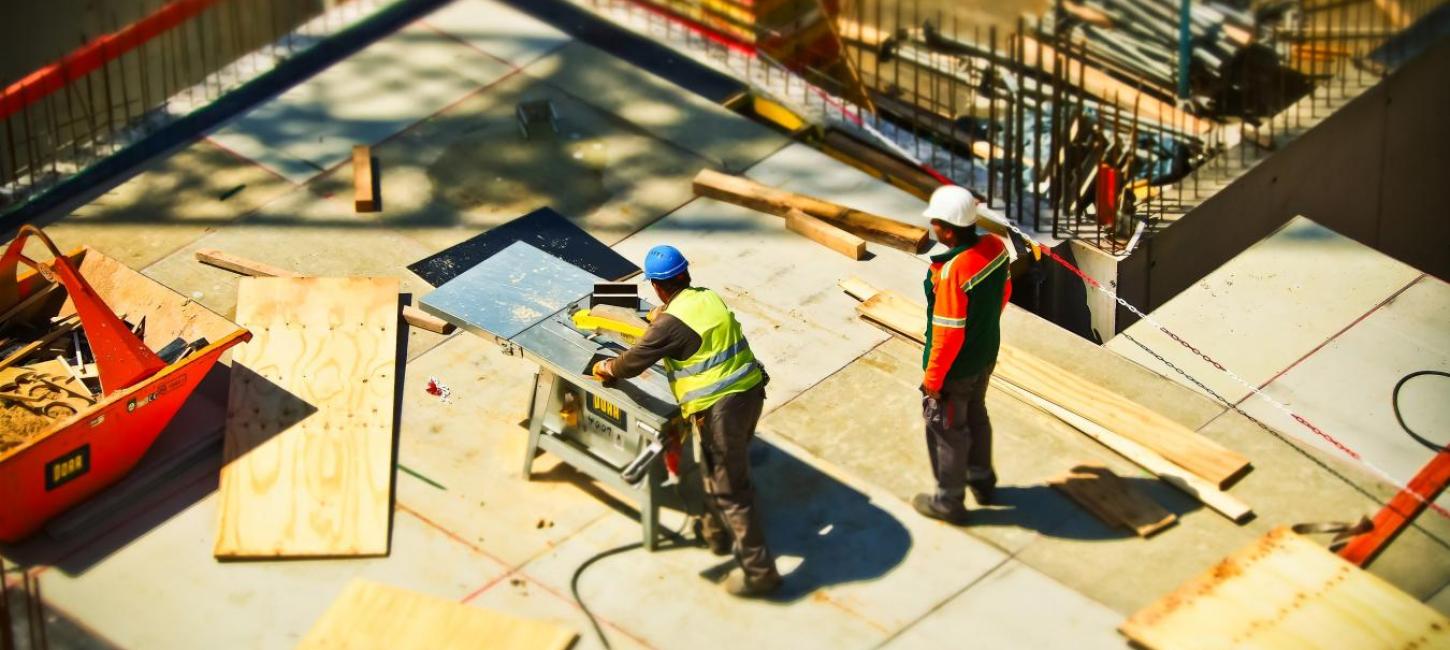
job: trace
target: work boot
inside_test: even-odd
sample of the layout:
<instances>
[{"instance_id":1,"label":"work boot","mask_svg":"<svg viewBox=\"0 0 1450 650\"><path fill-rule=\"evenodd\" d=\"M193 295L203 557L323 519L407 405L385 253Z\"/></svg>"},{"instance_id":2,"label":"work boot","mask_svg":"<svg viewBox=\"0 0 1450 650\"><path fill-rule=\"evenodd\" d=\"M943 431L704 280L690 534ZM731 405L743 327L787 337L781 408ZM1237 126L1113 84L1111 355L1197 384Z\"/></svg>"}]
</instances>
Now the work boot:
<instances>
[{"instance_id":1,"label":"work boot","mask_svg":"<svg viewBox=\"0 0 1450 650\"><path fill-rule=\"evenodd\" d=\"M703 517L695 518L693 525L693 531L697 539L715 556L726 556L732 554L732 541L730 536L724 532L720 526L706 524L706 518L711 516L707 514Z\"/></svg>"},{"instance_id":2,"label":"work boot","mask_svg":"<svg viewBox=\"0 0 1450 650\"><path fill-rule=\"evenodd\" d=\"M957 504L954 508L942 505L931 494L918 494L912 500L913 507L918 513L926 517L939 520L956 525L961 525L967 523L968 513L964 506Z\"/></svg>"},{"instance_id":3,"label":"work boot","mask_svg":"<svg viewBox=\"0 0 1450 650\"><path fill-rule=\"evenodd\" d=\"M991 483L969 483L968 487L972 494L975 501L978 505L992 505L994 500L995 484Z\"/></svg>"},{"instance_id":4,"label":"work boot","mask_svg":"<svg viewBox=\"0 0 1450 650\"><path fill-rule=\"evenodd\" d=\"M772 573L769 577L758 579L749 579L743 571L734 571L726 578L725 589L730 595L743 598L758 598L766 596L779 589L783 581L779 575Z\"/></svg>"},{"instance_id":5,"label":"work boot","mask_svg":"<svg viewBox=\"0 0 1450 650\"><path fill-rule=\"evenodd\" d=\"M724 535L704 539L705 544L712 554L716 556L729 556L732 552L732 544L730 539Z\"/></svg>"}]
</instances>

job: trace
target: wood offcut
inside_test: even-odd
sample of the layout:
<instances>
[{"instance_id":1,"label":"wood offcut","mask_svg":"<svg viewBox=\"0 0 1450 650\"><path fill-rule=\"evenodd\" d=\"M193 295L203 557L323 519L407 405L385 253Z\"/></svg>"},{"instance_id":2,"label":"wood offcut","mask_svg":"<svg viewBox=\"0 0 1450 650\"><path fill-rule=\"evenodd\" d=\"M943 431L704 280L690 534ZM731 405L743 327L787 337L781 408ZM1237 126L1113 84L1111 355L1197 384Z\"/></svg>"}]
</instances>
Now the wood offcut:
<instances>
[{"instance_id":1,"label":"wood offcut","mask_svg":"<svg viewBox=\"0 0 1450 650\"><path fill-rule=\"evenodd\" d=\"M355 211L361 213L378 211L378 205L373 165L370 146L365 145L355 145L352 151L355 197Z\"/></svg>"},{"instance_id":2,"label":"wood offcut","mask_svg":"<svg viewBox=\"0 0 1450 650\"><path fill-rule=\"evenodd\" d=\"M1141 491L1103 465L1083 462L1066 473L1048 481L1049 485L1060 490L1108 525L1125 528L1134 532L1141 537L1149 537L1173 525L1177 520L1177 516L1166 510Z\"/></svg>"},{"instance_id":3,"label":"wood offcut","mask_svg":"<svg viewBox=\"0 0 1450 650\"><path fill-rule=\"evenodd\" d=\"M1363 648L1450 648L1450 620L1382 579L1359 568L1282 526L1130 617L1119 629L1135 644L1152 650L1163 649L1271 648L1318 649Z\"/></svg>"},{"instance_id":4,"label":"wood offcut","mask_svg":"<svg viewBox=\"0 0 1450 650\"><path fill-rule=\"evenodd\" d=\"M328 557L385 555L389 545L396 366L398 355L398 280L357 278L244 278L238 288L236 323L252 332L254 339L234 352L218 504L218 531L214 552L218 558Z\"/></svg>"},{"instance_id":5,"label":"wood offcut","mask_svg":"<svg viewBox=\"0 0 1450 650\"><path fill-rule=\"evenodd\" d=\"M863 260L866 254L866 244L863 239L803 212L793 208L786 213L786 225L788 229L854 260Z\"/></svg>"},{"instance_id":6,"label":"wood offcut","mask_svg":"<svg viewBox=\"0 0 1450 650\"><path fill-rule=\"evenodd\" d=\"M576 632L549 621L521 618L447 599L355 578L297 646L298 650L379 649L396 650L459 650L485 647L494 650L567 650L577 637Z\"/></svg>"}]
</instances>

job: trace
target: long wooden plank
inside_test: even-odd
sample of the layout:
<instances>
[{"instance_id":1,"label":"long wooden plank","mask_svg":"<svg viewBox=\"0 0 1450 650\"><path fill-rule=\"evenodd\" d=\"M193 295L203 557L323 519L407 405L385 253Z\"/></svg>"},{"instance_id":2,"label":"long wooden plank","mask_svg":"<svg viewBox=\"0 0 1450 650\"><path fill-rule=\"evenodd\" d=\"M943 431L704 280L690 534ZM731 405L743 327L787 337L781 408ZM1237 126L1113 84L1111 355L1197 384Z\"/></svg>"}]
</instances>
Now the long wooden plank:
<instances>
[{"instance_id":1,"label":"long wooden plank","mask_svg":"<svg viewBox=\"0 0 1450 650\"><path fill-rule=\"evenodd\" d=\"M220 487L218 532L214 552L218 558L353 556L384 555L388 549L398 322L398 280L389 278L243 278L239 287L236 322L252 332L255 339L234 351Z\"/></svg>"},{"instance_id":2,"label":"long wooden plank","mask_svg":"<svg viewBox=\"0 0 1450 650\"><path fill-rule=\"evenodd\" d=\"M1119 630L1137 644L1150 649L1266 648L1325 649L1354 648L1450 648L1450 620L1382 579L1361 569L1281 526L1127 619Z\"/></svg>"},{"instance_id":3,"label":"long wooden plank","mask_svg":"<svg viewBox=\"0 0 1450 650\"><path fill-rule=\"evenodd\" d=\"M298 650L437 650L487 648L494 650L564 650L572 645L577 633L551 622L521 618L437 597L355 578L297 646Z\"/></svg>"},{"instance_id":4,"label":"long wooden plank","mask_svg":"<svg viewBox=\"0 0 1450 650\"><path fill-rule=\"evenodd\" d=\"M1249 470L1248 458L1218 444L1174 421L1115 393L1103 390L1093 383L1011 345L1002 345L994 376L1042 397L1161 454L1167 459L1221 488ZM923 342L926 325L925 307L889 291L881 291L857 307L861 314L919 342Z\"/></svg>"},{"instance_id":5,"label":"long wooden plank","mask_svg":"<svg viewBox=\"0 0 1450 650\"><path fill-rule=\"evenodd\" d=\"M1443 449L1421 469L1405 488L1398 493L1374 518L1372 530L1353 539L1340 550L1339 555L1348 561L1360 566L1366 566L1416 518L1429 504L1437 499L1450 481L1450 449Z\"/></svg>"},{"instance_id":6,"label":"long wooden plank","mask_svg":"<svg viewBox=\"0 0 1450 650\"><path fill-rule=\"evenodd\" d=\"M866 254L866 244L863 239L803 212L793 208L786 213L786 225L788 229L854 260L862 260Z\"/></svg>"},{"instance_id":7,"label":"long wooden plank","mask_svg":"<svg viewBox=\"0 0 1450 650\"><path fill-rule=\"evenodd\" d=\"M794 208L867 240L914 253L926 246L929 236L927 229L847 207L817 198L773 188L742 177L725 174L706 169L698 173L693 182L694 194L728 202L784 218L790 209Z\"/></svg>"},{"instance_id":8,"label":"long wooden plank","mask_svg":"<svg viewBox=\"0 0 1450 650\"><path fill-rule=\"evenodd\" d=\"M355 145L352 150L352 158L354 177L355 211L360 213L373 212L378 209L370 147L366 145Z\"/></svg>"},{"instance_id":9,"label":"long wooden plank","mask_svg":"<svg viewBox=\"0 0 1450 650\"><path fill-rule=\"evenodd\" d=\"M1048 481L1049 485L1062 491L1109 525L1127 528L1142 537L1150 537L1177 522L1177 517L1103 465L1083 462L1064 474Z\"/></svg>"},{"instance_id":10,"label":"long wooden plank","mask_svg":"<svg viewBox=\"0 0 1450 650\"><path fill-rule=\"evenodd\" d=\"M994 377L993 386L1065 422L1084 434L1148 471L1216 512L1237 523L1246 522L1254 513L1246 503L1169 461L1148 449L1060 406Z\"/></svg>"},{"instance_id":11,"label":"long wooden plank","mask_svg":"<svg viewBox=\"0 0 1450 650\"><path fill-rule=\"evenodd\" d=\"M215 248L200 248L195 253L196 259L205 264L243 275L254 277L307 277L301 274L253 260L230 254ZM411 326L441 334L448 334L454 330L452 325L411 305L404 305L401 312L404 319Z\"/></svg>"},{"instance_id":12,"label":"long wooden plank","mask_svg":"<svg viewBox=\"0 0 1450 650\"><path fill-rule=\"evenodd\" d=\"M1157 452L1165 458L1222 488L1250 469L1247 458L1168 418L1125 397L1103 389L1094 383L1013 346L1002 345L995 374L1025 390L1043 397L1106 428Z\"/></svg>"}]
</instances>

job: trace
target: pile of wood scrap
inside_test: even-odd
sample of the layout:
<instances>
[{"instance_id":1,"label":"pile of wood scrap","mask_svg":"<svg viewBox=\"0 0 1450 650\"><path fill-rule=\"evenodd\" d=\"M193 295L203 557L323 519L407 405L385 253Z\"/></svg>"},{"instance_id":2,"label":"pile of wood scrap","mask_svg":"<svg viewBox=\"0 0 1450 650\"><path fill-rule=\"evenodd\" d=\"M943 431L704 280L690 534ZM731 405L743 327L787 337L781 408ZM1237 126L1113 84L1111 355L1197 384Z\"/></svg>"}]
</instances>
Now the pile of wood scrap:
<instances>
[{"instance_id":1,"label":"pile of wood scrap","mask_svg":"<svg viewBox=\"0 0 1450 650\"><path fill-rule=\"evenodd\" d=\"M99 390L93 357L79 328L80 322L75 313L59 316L46 316L57 311L65 295L58 284L50 284L36 290L0 316L0 454L50 429L56 424L83 411L95 403Z\"/></svg>"},{"instance_id":2,"label":"pile of wood scrap","mask_svg":"<svg viewBox=\"0 0 1450 650\"><path fill-rule=\"evenodd\" d=\"M1233 521L1244 522L1253 514L1249 506L1223 490L1231 483L1251 469L1245 457L1125 397L1106 391L1092 382L1011 345L1003 343L991 385L1054 416ZM879 291L857 278L841 281L841 288L862 302L856 309L861 316L910 341L924 345L927 322L925 307L892 291Z\"/></svg>"},{"instance_id":3,"label":"pile of wood scrap","mask_svg":"<svg viewBox=\"0 0 1450 650\"><path fill-rule=\"evenodd\" d=\"M818 198L778 189L741 177L708 170L703 170L693 179L694 194L731 203L784 218L789 229L853 259L864 259L867 240L914 254L926 247L930 235L925 228L847 207Z\"/></svg>"}]
</instances>

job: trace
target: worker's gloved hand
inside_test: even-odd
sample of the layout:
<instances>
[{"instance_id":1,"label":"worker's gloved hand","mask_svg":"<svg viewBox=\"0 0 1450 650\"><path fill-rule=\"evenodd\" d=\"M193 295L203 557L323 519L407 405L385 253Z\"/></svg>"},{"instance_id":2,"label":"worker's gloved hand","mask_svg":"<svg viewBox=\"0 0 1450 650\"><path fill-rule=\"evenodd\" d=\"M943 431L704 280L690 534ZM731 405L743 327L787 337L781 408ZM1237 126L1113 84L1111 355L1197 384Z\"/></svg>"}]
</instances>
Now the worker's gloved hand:
<instances>
[{"instance_id":1,"label":"worker's gloved hand","mask_svg":"<svg viewBox=\"0 0 1450 650\"><path fill-rule=\"evenodd\" d=\"M601 381L605 386L609 386L615 383L616 379L612 374L611 363L611 359L605 359L595 363L591 371L594 377Z\"/></svg>"},{"instance_id":2,"label":"worker's gloved hand","mask_svg":"<svg viewBox=\"0 0 1450 650\"><path fill-rule=\"evenodd\" d=\"M649 322L653 323L664 311L664 306L656 306L648 312L645 318Z\"/></svg>"},{"instance_id":3,"label":"worker's gloved hand","mask_svg":"<svg viewBox=\"0 0 1450 650\"><path fill-rule=\"evenodd\" d=\"M941 394L940 390L934 390L929 388L924 384L918 388L924 396L937 400L941 400Z\"/></svg>"}]
</instances>

